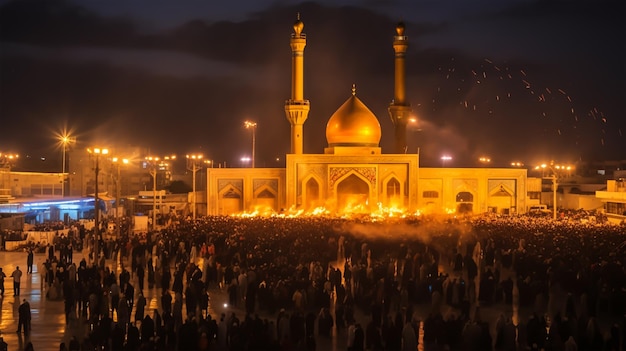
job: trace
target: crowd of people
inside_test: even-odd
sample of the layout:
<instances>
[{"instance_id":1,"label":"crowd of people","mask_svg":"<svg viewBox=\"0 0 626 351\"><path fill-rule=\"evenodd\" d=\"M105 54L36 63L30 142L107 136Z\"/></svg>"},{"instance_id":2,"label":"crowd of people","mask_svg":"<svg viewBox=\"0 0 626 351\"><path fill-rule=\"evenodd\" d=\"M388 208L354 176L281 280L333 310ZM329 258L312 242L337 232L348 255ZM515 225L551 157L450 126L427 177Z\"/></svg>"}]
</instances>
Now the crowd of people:
<instances>
[{"instance_id":1,"label":"crowd of people","mask_svg":"<svg viewBox=\"0 0 626 351\"><path fill-rule=\"evenodd\" d=\"M323 339L341 336L337 343L340 350L415 350L420 342L426 350L583 350L620 350L624 345L626 309L626 233L623 227L594 223L575 223L523 216L459 218L416 217L382 221L320 217L291 218L215 216L192 220L179 219L158 232L148 233L141 238L125 236L96 243L85 235L85 248L92 253L77 263L73 262L69 237L49 247L44 272L48 299L63 299L68 323L81 319L88 322L88 338L70 340L68 350L315 350ZM211 292L227 293L229 309L221 312L209 307ZM160 296L157 308L147 312L145 292L154 291Z\"/></svg>"}]
</instances>

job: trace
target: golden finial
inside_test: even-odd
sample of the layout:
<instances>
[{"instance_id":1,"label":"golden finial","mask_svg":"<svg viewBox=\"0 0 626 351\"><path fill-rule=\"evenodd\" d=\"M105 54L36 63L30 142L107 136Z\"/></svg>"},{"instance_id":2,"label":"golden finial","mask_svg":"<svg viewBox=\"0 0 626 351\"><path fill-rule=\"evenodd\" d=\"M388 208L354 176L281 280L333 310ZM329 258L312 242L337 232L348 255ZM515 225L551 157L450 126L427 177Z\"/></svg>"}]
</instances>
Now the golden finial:
<instances>
[{"instance_id":1,"label":"golden finial","mask_svg":"<svg viewBox=\"0 0 626 351\"><path fill-rule=\"evenodd\" d=\"M356 86L353 82L352 87L352 95L355 96L356 94Z\"/></svg>"},{"instance_id":2,"label":"golden finial","mask_svg":"<svg viewBox=\"0 0 626 351\"><path fill-rule=\"evenodd\" d=\"M396 29L397 36L404 36L405 26L404 22L402 21L401 21L397 24Z\"/></svg>"},{"instance_id":3,"label":"golden finial","mask_svg":"<svg viewBox=\"0 0 626 351\"><path fill-rule=\"evenodd\" d=\"M298 38L301 34L304 27L304 25L302 21L300 19L300 14L298 11L297 16L297 18L293 26L296 38L297 36Z\"/></svg>"}]
</instances>

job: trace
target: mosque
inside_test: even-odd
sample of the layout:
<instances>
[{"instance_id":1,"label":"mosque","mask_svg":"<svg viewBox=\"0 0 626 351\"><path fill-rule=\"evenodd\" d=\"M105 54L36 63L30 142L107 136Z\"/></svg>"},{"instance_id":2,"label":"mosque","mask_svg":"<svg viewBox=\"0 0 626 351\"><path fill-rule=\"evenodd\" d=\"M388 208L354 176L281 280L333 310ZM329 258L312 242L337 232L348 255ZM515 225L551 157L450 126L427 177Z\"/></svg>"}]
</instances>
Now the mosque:
<instances>
[{"instance_id":1,"label":"mosque","mask_svg":"<svg viewBox=\"0 0 626 351\"><path fill-rule=\"evenodd\" d=\"M419 168L419 154L406 153L406 133L411 107L406 98L405 83L405 58L408 42L403 22L397 25L393 43L395 53L394 94L388 109L394 128L395 149L393 154L383 154L379 145L382 133L379 120L357 96L355 86L352 93L328 120L326 131L327 147L319 154L303 154L303 126L307 119L311 103L304 96L304 52L307 36L303 33L304 23L298 18L293 27L290 42L292 58L291 98L285 101L285 114L291 126L291 152L286 154L286 168L209 168L207 174L207 210L209 215L223 215L259 212L263 213L300 212L311 213L320 208L331 214L354 213L373 213L382 209L395 209L409 213L464 213L468 214L490 212L502 214L525 213L528 207L527 170L514 168Z\"/></svg>"}]
</instances>

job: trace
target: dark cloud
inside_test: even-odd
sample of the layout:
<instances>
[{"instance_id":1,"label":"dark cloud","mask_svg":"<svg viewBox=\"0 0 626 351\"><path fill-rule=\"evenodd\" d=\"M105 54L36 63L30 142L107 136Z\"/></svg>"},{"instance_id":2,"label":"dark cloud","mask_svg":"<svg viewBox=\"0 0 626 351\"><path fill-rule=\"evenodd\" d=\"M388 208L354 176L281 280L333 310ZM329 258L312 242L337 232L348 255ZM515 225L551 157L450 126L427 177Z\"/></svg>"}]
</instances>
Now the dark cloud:
<instances>
[{"instance_id":1,"label":"dark cloud","mask_svg":"<svg viewBox=\"0 0 626 351\"><path fill-rule=\"evenodd\" d=\"M391 43L397 18L358 7L332 7L310 2L294 6L276 5L266 10L255 12L238 22L197 19L169 29L148 34L137 30L132 19L103 17L87 11L72 2L27 0L8 3L0 8L1 72L0 113L6 117L1 139L13 149L47 151L54 142L46 136L63 124L72 126L85 142L98 140L117 145L139 145L160 153L173 152L182 154L199 149L217 161L232 164L250 150L250 136L241 123L246 119L257 120L258 165L271 164L277 155L282 157L289 149L289 127L282 105L289 97L291 64L289 37L296 12L302 13L308 41L305 53L305 97L311 100L311 111L305 126L305 152L320 153L326 145L325 128L328 118L349 97L352 84L357 84L357 94L379 118L383 130L382 151L392 150L392 126L386 110L393 94L393 51ZM570 21L583 20L588 7L571 9L577 16L561 14L553 3L536 2L504 11L495 11L464 17L460 21L406 22L410 43L407 66L407 91L422 130L409 132L409 152L421 149L423 163L437 166L442 151L454 153L457 164L471 164L476 155L488 153L506 163L512 158L528 160L531 156L582 158L625 158L623 131L624 70L611 73L611 67L623 67L623 47L616 46L609 66L593 62L594 53L564 61L538 59L543 55L518 55L514 43L508 43L500 57L481 55L480 47L490 46L490 53L498 50L497 43L484 43L481 35L508 18L519 19L520 25L529 20L568 24L565 31L573 30ZM450 36L473 23L483 21L481 31L464 33L463 37L477 42L474 50L455 45ZM588 15L594 25L601 21L603 13L616 11L615 3L604 2ZM598 35L607 35L605 43L597 43L597 48L615 42L619 34L612 34L615 24L599 25ZM568 40L574 40L584 29L576 29ZM518 39L528 40L518 28Z\"/></svg>"}]
</instances>

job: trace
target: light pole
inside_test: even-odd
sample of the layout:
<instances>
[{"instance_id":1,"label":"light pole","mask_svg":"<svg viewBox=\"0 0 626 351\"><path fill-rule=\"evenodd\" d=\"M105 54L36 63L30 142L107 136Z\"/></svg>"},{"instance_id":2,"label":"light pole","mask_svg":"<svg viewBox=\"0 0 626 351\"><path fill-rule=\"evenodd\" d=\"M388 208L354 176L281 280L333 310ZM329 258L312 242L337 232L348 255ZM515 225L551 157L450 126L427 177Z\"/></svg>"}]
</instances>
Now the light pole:
<instances>
[{"instance_id":1,"label":"light pole","mask_svg":"<svg viewBox=\"0 0 626 351\"><path fill-rule=\"evenodd\" d=\"M153 200L152 223L152 230L156 229L156 178L158 166L158 163L160 159L159 157L148 156L146 159L150 167L149 172L153 179Z\"/></svg>"},{"instance_id":2,"label":"light pole","mask_svg":"<svg viewBox=\"0 0 626 351\"><path fill-rule=\"evenodd\" d=\"M72 137L69 134L65 133L61 135L60 134L59 138L62 148L62 197L66 196L65 195L66 179L65 173L66 169L66 152L68 144L76 142L76 139Z\"/></svg>"},{"instance_id":3,"label":"light pole","mask_svg":"<svg viewBox=\"0 0 626 351\"><path fill-rule=\"evenodd\" d=\"M252 121L245 121L244 124L247 129L251 129L252 131L252 148L251 167L255 169L255 158L256 140L255 138L257 123Z\"/></svg>"},{"instance_id":4,"label":"light pole","mask_svg":"<svg viewBox=\"0 0 626 351\"><path fill-rule=\"evenodd\" d=\"M487 165L490 164L491 160L489 157L483 156L478 159L479 163L483 165Z\"/></svg>"},{"instance_id":5,"label":"light pole","mask_svg":"<svg viewBox=\"0 0 626 351\"><path fill-rule=\"evenodd\" d=\"M4 168L5 166L7 169L7 177L8 181L5 182L3 178L2 187L5 188L10 192L6 195L12 196L11 186L10 181L11 183L11 170L12 164L19 158L19 154L5 153L0 152L0 166ZM8 183L8 188L6 188L6 187Z\"/></svg>"},{"instance_id":6,"label":"light pole","mask_svg":"<svg viewBox=\"0 0 626 351\"><path fill-rule=\"evenodd\" d=\"M100 218L99 207L98 180L99 170L100 172L99 161L100 155L107 155L109 152L109 150L105 148L94 148L92 149L87 149L87 151L95 157L95 166L94 170L95 174L95 182L94 205L94 215L95 219L94 234L94 259L98 260L97 259L99 252L99 242L100 238L99 233L99 216Z\"/></svg>"},{"instance_id":7,"label":"light pole","mask_svg":"<svg viewBox=\"0 0 626 351\"><path fill-rule=\"evenodd\" d=\"M557 220L557 200L558 178L558 171L565 171L569 174L573 169L573 167L568 165L555 165L553 161L549 165L545 163L535 167L536 171L537 170L541 169L542 173L542 179L549 179L552 181L553 203L553 220ZM549 176L544 176L544 172L547 168L553 173Z\"/></svg>"},{"instance_id":8,"label":"light pole","mask_svg":"<svg viewBox=\"0 0 626 351\"><path fill-rule=\"evenodd\" d=\"M445 166L446 161L448 161L452 160L452 157L447 155L445 155L441 157L442 163L442 167L446 167Z\"/></svg>"},{"instance_id":9,"label":"light pole","mask_svg":"<svg viewBox=\"0 0 626 351\"><path fill-rule=\"evenodd\" d=\"M115 214L116 226L116 232L118 240L121 234L120 222L120 218L119 214L120 210L121 186L120 188L121 174L120 168L121 164L127 165L130 161L127 159L121 159L114 157L111 161L117 166L116 189L116 210Z\"/></svg>"},{"instance_id":10,"label":"light pole","mask_svg":"<svg viewBox=\"0 0 626 351\"><path fill-rule=\"evenodd\" d=\"M191 155L186 155L187 161L187 169L192 171L192 191L193 195L192 196L193 200L192 215L194 222L196 218L196 172L201 169L201 166L197 164L202 160L203 156L202 154L193 154Z\"/></svg>"}]
</instances>

